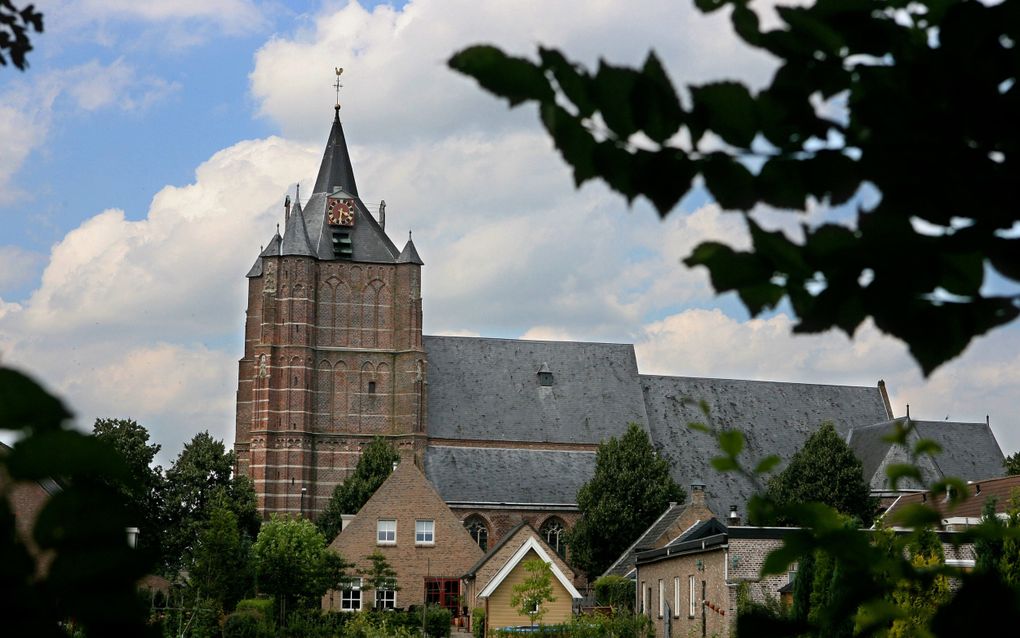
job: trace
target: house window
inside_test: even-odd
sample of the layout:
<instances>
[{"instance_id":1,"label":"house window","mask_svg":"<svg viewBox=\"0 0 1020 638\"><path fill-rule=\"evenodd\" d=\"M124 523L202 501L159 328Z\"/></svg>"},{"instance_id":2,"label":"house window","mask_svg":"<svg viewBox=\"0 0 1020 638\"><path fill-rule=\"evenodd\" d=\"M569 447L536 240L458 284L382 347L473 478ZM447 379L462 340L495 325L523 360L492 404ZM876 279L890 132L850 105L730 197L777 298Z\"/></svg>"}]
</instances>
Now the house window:
<instances>
[{"instance_id":1,"label":"house window","mask_svg":"<svg viewBox=\"0 0 1020 638\"><path fill-rule=\"evenodd\" d=\"M487 525L481 517L474 515L465 520L465 527L473 539L483 551L487 551L488 531Z\"/></svg>"},{"instance_id":2,"label":"house window","mask_svg":"<svg viewBox=\"0 0 1020 638\"><path fill-rule=\"evenodd\" d=\"M417 520L416 525L415 540L416 544L434 544L434 520Z\"/></svg>"},{"instance_id":3,"label":"house window","mask_svg":"<svg viewBox=\"0 0 1020 638\"><path fill-rule=\"evenodd\" d=\"M544 522L540 530L540 534L547 544L557 552L561 558L565 558L566 554L565 527L563 521L555 517L551 517Z\"/></svg>"},{"instance_id":4,"label":"house window","mask_svg":"<svg viewBox=\"0 0 1020 638\"><path fill-rule=\"evenodd\" d=\"M397 592L391 589L376 589L375 605L377 609L394 609L396 605L395 597Z\"/></svg>"},{"instance_id":5,"label":"house window","mask_svg":"<svg viewBox=\"0 0 1020 638\"><path fill-rule=\"evenodd\" d=\"M377 522L377 544L396 544L396 520L391 520L379 519Z\"/></svg>"},{"instance_id":6,"label":"house window","mask_svg":"<svg viewBox=\"0 0 1020 638\"><path fill-rule=\"evenodd\" d=\"M360 578L355 578L350 580L348 585L341 590L341 602L340 607L341 611L360 611L362 604L361 586L362 582Z\"/></svg>"},{"instance_id":7,"label":"house window","mask_svg":"<svg viewBox=\"0 0 1020 638\"><path fill-rule=\"evenodd\" d=\"M641 594L642 596L640 613L648 613L648 588L643 580L641 583Z\"/></svg>"},{"instance_id":8,"label":"house window","mask_svg":"<svg viewBox=\"0 0 1020 638\"><path fill-rule=\"evenodd\" d=\"M674 577L673 590L673 612L674 618L680 618L681 598L681 588L680 577Z\"/></svg>"},{"instance_id":9,"label":"house window","mask_svg":"<svg viewBox=\"0 0 1020 638\"><path fill-rule=\"evenodd\" d=\"M658 583L658 617L662 618L664 614L664 587L663 580L659 578Z\"/></svg>"},{"instance_id":10,"label":"house window","mask_svg":"<svg viewBox=\"0 0 1020 638\"><path fill-rule=\"evenodd\" d=\"M688 614L689 618L694 618L696 614L696 601L695 578L692 574L689 578L689 610Z\"/></svg>"}]
</instances>

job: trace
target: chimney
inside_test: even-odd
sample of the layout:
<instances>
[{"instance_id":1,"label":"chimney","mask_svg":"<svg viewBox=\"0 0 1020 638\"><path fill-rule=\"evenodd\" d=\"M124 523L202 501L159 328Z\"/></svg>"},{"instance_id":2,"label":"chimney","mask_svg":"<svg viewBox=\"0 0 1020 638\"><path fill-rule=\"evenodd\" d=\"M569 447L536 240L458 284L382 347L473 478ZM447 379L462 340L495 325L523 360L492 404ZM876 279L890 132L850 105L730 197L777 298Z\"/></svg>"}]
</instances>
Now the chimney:
<instances>
[{"instance_id":1,"label":"chimney","mask_svg":"<svg viewBox=\"0 0 1020 638\"><path fill-rule=\"evenodd\" d=\"M737 506L731 504L727 522L727 526L739 526L741 523L741 519L737 511Z\"/></svg>"},{"instance_id":2,"label":"chimney","mask_svg":"<svg viewBox=\"0 0 1020 638\"><path fill-rule=\"evenodd\" d=\"M691 493L690 497L692 505L706 507L705 494L705 486L704 481L696 480L691 483L690 488Z\"/></svg>"}]
</instances>

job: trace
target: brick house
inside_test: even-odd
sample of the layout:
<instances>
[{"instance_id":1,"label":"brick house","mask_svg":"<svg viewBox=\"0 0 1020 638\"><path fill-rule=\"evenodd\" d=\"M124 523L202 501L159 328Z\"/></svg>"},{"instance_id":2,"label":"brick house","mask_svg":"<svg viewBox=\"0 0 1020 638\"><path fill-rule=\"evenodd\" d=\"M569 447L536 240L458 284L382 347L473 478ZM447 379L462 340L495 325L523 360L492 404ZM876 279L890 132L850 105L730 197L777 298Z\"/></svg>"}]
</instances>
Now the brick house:
<instances>
[{"instance_id":1,"label":"brick house","mask_svg":"<svg viewBox=\"0 0 1020 638\"><path fill-rule=\"evenodd\" d=\"M1011 501L1015 496L1020 498L1020 474L998 478L968 481L968 493L966 499L955 505L949 502L944 495L937 495L930 492L918 492L899 496L886 511L885 519L895 526L897 512L913 504L926 504L936 509L940 514L940 528L947 531L962 531L971 526L979 524L986 502L994 498L996 514L1000 517L1005 517Z\"/></svg>"},{"instance_id":2,"label":"brick house","mask_svg":"<svg viewBox=\"0 0 1020 638\"><path fill-rule=\"evenodd\" d=\"M247 274L244 354L239 362L234 450L239 474L252 478L260 514L282 513L314 518L325 508L334 489L353 473L363 447L375 436L385 437L398 449L414 456L426 477L483 551L525 521L558 553L570 557L563 539L579 518L576 492L593 474L597 445L637 423L671 464L672 477L683 486L705 477L705 505L718 513L733 505L743 508L755 488L746 477L716 474L709 463L716 452L713 438L687 428L688 422L704 420L703 404L719 427L738 427L745 432L748 454L760 458L773 453L788 459L823 422L830 421L841 435L894 418L883 381L871 387L667 376L640 374L633 345L423 335L422 282L424 262L410 237L399 251L386 234L386 205L367 205L360 196L337 107L318 173L305 202L298 193L283 203L284 229L273 234ZM1001 465L1001 454L988 428L977 431L946 428L944 446Z\"/></svg>"},{"instance_id":3,"label":"brick house","mask_svg":"<svg viewBox=\"0 0 1020 638\"><path fill-rule=\"evenodd\" d=\"M371 564L368 555L378 550L396 572L397 591L375 591L362 596L361 583L356 581L346 590L327 592L323 599L323 609L335 611L350 611L373 607L402 608L429 602L448 608L457 616L463 612L461 576L484 555L460 520L448 507L415 463L412 455L408 454L375 493L328 547L356 565L350 572L368 569Z\"/></svg>"},{"instance_id":4,"label":"brick house","mask_svg":"<svg viewBox=\"0 0 1020 638\"><path fill-rule=\"evenodd\" d=\"M761 568L768 554L782 545L784 538L798 528L727 526L715 518L701 522L662 548L637 553L634 576L636 584L636 609L650 617L655 627L656 638L686 638L692 636L727 638L732 635L736 618L738 592L744 586L752 599L761 602L768 598L783 600L796 576L796 563L787 574L761 576ZM952 532L939 532L947 564L963 567L974 566L974 545L954 542Z\"/></svg>"}]
</instances>

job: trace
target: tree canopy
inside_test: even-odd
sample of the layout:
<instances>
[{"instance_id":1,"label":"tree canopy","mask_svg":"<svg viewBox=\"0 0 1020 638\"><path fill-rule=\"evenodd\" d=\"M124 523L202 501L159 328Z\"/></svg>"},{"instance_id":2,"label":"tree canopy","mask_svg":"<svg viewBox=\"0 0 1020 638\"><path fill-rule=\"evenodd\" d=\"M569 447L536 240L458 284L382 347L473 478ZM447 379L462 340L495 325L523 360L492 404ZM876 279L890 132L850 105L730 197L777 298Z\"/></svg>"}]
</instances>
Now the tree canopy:
<instances>
[{"instance_id":1,"label":"tree canopy","mask_svg":"<svg viewBox=\"0 0 1020 638\"><path fill-rule=\"evenodd\" d=\"M653 51L641 68L617 67L603 60L593 73L554 49L539 48L537 62L508 55L492 46L473 46L453 56L448 63L512 105L537 102L541 121L579 184L597 177L630 200L643 195L665 216L695 185L702 184L723 208L742 211L751 233L752 249L745 252L715 241L698 245L684 263L708 268L716 292L735 291L753 316L787 301L798 319L794 332L813 333L838 328L851 336L868 316L878 328L904 341L925 375L962 352L974 337L1018 318L1020 295L1003 291L1002 281L1020 282L1020 183L1015 179L1020 145L1020 89L1015 82L1020 56L1020 2L983 3L975 0L818 0L810 6L777 6L780 26L764 32L748 0L694 0L704 13L729 8L734 31L742 40L778 59L779 67L768 86L757 92L731 80L688 86L682 100ZM803 241L761 227L749 213L762 206L803 211L813 202L856 208L854 224L834 222L803 228ZM866 209L857 195L869 183L880 193L878 204Z\"/></svg>"},{"instance_id":2,"label":"tree canopy","mask_svg":"<svg viewBox=\"0 0 1020 638\"><path fill-rule=\"evenodd\" d=\"M685 491L670 477L668 461L657 454L646 432L632 422L620 438L613 437L599 444L593 477L578 490L577 500L582 516L569 535L568 543L572 564L586 572L592 578L598 576L664 512L669 503L684 501Z\"/></svg>"},{"instance_id":3,"label":"tree canopy","mask_svg":"<svg viewBox=\"0 0 1020 638\"><path fill-rule=\"evenodd\" d=\"M305 519L282 518L274 515L269 522L262 525L253 548L257 586L259 591L273 595L276 600L279 611L277 618L283 620L295 603L312 605L338 577L335 572L338 564L326 546L326 542L322 535L311 522Z\"/></svg>"},{"instance_id":4,"label":"tree canopy","mask_svg":"<svg viewBox=\"0 0 1020 638\"><path fill-rule=\"evenodd\" d=\"M399 462L399 455L387 441L381 437L376 437L363 448L354 472L335 488L327 507L316 520L317 527L327 540L334 539L341 529L341 514L356 514L392 472L394 463Z\"/></svg>"},{"instance_id":5,"label":"tree canopy","mask_svg":"<svg viewBox=\"0 0 1020 638\"><path fill-rule=\"evenodd\" d=\"M831 423L826 423L807 439L801 449L794 455L785 469L771 479L768 484L767 496L781 505L812 502L822 503L845 515L855 518L865 527L870 526L874 518L876 503L870 496L870 488L863 478L862 464ZM795 525L801 522L782 517L781 522Z\"/></svg>"},{"instance_id":6,"label":"tree canopy","mask_svg":"<svg viewBox=\"0 0 1020 638\"><path fill-rule=\"evenodd\" d=\"M44 28L43 21L43 14L35 9L32 3L19 8L10 0L0 0L0 66L6 66L9 60L20 70L25 70L28 65L26 55L33 49L29 36L30 32L42 33Z\"/></svg>"}]
</instances>

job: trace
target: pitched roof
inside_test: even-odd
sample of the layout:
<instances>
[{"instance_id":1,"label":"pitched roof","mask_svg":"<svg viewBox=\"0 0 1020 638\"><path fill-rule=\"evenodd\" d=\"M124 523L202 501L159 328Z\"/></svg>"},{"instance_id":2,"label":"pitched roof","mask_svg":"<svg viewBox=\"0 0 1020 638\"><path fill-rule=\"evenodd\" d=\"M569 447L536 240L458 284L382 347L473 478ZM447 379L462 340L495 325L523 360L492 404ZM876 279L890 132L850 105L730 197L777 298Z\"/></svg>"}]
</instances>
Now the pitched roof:
<instances>
[{"instance_id":1,"label":"pitched roof","mask_svg":"<svg viewBox=\"0 0 1020 638\"><path fill-rule=\"evenodd\" d=\"M540 540L533 536L529 537L493 578L482 589L478 595L479 598L487 598L497 589L518 564L522 561L529 551L533 551L546 563L550 566L551 573L575 600L583 598L580 593L566 577L555 562L543 548Z\"/></svg>"},{"instance_id":2,"label":"pitched roof","mask_svg":"<svg viewBox=\"0 0 1020 638\"><path fill-rule=\"evenodd\" d=\"M336 186L356 197L358 192L354 177L353 170L341 122L339 116L339 108L337 108L314 187L312 193L331 193Z\"/></svg>"},{"instance_id":3,"label":"pitched roof","mask_svg":"<svg viewBox=\"0 0 1020 638\"><path fill-rule=\"evenodd\" d=\"M930 492L904 495L897 499L885 514L886 520L891 520L895 513L912 504L927 504L940 512L943 518L955 517L980 518L985 504L989 499L996 499L996 512L1005 512L1014 491L1020 490L1020 476L1010 476L969 481L968 496L962 503L951 507L945 500L944 495L936 495Z\"/></svg>"},{"instance_id":4,"label":"pitched roof","mask_svg":"<svg viewBox=\"0 0 1020 638\"><path fill-rule=\"evenodd\" d=\"M644 428L647 422L633 346L626 344L539 341L433 336L424 336L424 347L428 354L429 377L428 391L429 429L431 437L496 441L515 441L595 444L624 433L629 422L637 422ZM540 386L537 373L544 362L553 374L553 386Z\"/></svg>"},{"instance_id":5,"label":"pitched roof","mask_svg":"<svg viewBox=\"0 0 1020 638\"><path fill-rule=\"evenodd\" d=\"M524 527L531 527L527 521L522 521L507 531L495 545L488 549L484 556L475 563L464 575L465 578L474 577L478 570L496 554L505 545L510 542L520 529Z\"/></svg>"},{"instance_id":6,"label":"pitched roof","mask_svg":"<svg viewBox=\"0 0 1020 638\"><path fill-rule=\"evenodd\" d=\"M755 489L749 480L734 473L717 473L709 463L718 453L714 438L686 427L689 422L704 422L705 418L699 407L700 400L706 402L714 426L740 429L745 434L747 455L753 460L775 453L787 461L823 422L830 421L843 436L855 425L873 424L890 418L880 388L738 380L640 375L653 443L671 462L673 478L681 485L689 485L697 476L706 478L706 503L715 512L727 512L730 505L744 506Z\"/></svg>"},{"instance_id":7,"label":"pitched roof","mask_svg":"<svg viewBox=\"0 0 1020 638\"><path fill-rule=\"evenodd\" d=\"M594 474L595 452L552 451L546 450L463 447L428 445L424 457L424 472L447 503L552 504L575 506L577 489Z\"/></svg>"},{"instance_id":8,"label":"pitched roof","mask_svg":"<svg viewBox=\"0 0 1020 638\"><path fill-rule=\"evenodd\" d=\"M605 571L603 575L610 575L625 576L634 564L637 551L654 547L656 542L669 528L686 508L686 504L671 503L668 507L636 541Z\"/></svg>"},{"instance_id":9,"label":"pitched roof","mask_svg":"<svg viewBox=\"0 0 1020 638\"><path fill-rule=\"evenodd\" d=\"M263 257L279 256L282 239L277 228L276 232L267 245L259 255L246 277L251 278L263 275Z\"/></svg>"},{"instance_id":10,"label":"pitched roof","mask_svg":"<svg viewBox=\"0 0 1020 638\"><path fill-rule=\"evenodd\" d=\"M411 263L419 265L423 265L424 263L418 253L412 240L409 231L409 238L397 259L397 263Z\"/></svg>"},{"instance_id":11,"label":"pitched roof","mask_svg":"<svg viewBox=\"0 0 1020 638\"><path fill-rule=\"evenodd\" d=\"M353 253L352 260L361 262L394 263L399 253L395 246L369 211L360 198L348 192L338 191L335 193L315 192L304 206L304 219L314 252L321 260L334 260L331 230L327 220L327 196L349 196L355 201L354 224L350 229Z\"/></svg>"},{"instance_id":12,"label":"pitched roof","mask_svg":"<svg viewBox=\"0 0 1020 638\"><path fill-rule=\"evenodd\" d=\"M289 213L280 249L280 255L316 256L310 243L300 201L295 200Z\"/></svg>"}]
</instances>

